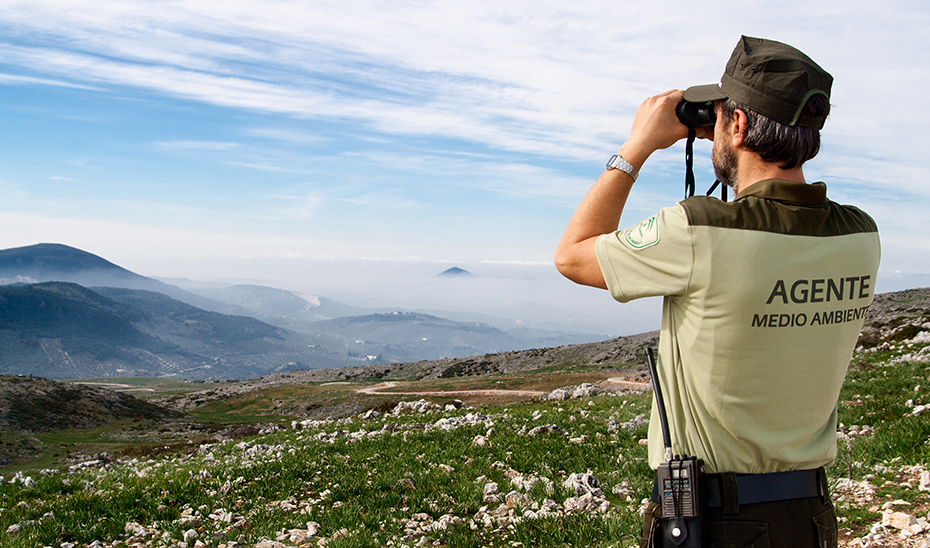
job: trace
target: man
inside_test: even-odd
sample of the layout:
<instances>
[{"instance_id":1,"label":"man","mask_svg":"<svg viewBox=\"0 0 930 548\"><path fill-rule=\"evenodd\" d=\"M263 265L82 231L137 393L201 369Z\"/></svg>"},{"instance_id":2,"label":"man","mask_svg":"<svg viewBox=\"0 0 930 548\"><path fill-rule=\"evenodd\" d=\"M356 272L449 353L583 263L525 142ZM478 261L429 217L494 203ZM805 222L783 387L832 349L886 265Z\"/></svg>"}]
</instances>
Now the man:
<instances>
[{"instance_id":1,"label":"man","mask_svg":"<svg viewBox=\"0 0 930 548\"><path fill-rule=\"evenodd\" d=\"M837 545L836 517L827 493L823 467L833 463L836 451L836 402L875 284L881 246L874 221L860 210L828 201L824 183L806 184L802 164L819 152L820 130L828 113L832 77L802 52L777 42L742 36L718 84L669 91L645 100L636 112L629 137L576 210L554 256L560 273L578 283L606 289L620 302L656 295L664 296L658 366L672 438L673 453L703 458L705 469L704 546L828 547ZM623 208L639 170L651 154L686 137L689 130L676 118L675 107L680 101L713 101L716 121L712 128L697 128L697 137L714 139L712 158L717 178L734 189L732 204L708 197L691 197L626 230L617 230ZM649 433L650 464L655 469L665 458L655 403ZM644 545L661 510L654 501L646 510L643 531Z\"/></svg>"}]
</instances>

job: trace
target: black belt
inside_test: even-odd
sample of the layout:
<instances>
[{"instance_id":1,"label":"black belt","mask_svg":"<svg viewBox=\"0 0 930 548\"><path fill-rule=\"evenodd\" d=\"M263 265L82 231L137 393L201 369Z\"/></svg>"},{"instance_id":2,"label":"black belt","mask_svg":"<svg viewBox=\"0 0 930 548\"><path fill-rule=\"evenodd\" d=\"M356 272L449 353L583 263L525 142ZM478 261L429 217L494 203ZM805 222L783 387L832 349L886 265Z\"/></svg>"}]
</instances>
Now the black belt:
<instances>
[{"instance_id":1,"label":"black belt","mask_svg":"<svg viewBox=\"0 0 930 548\"><path fill-rule=\"evenodd\" d=\"M704 507L720 507L724 505L725 492L730 491L736 505L751 504L822 496L825 479L823 468L759 474L705 474L702 482ZM659 502L658 484L654 481L652 496L653 502Z\"/></svg>"}]
</instances>

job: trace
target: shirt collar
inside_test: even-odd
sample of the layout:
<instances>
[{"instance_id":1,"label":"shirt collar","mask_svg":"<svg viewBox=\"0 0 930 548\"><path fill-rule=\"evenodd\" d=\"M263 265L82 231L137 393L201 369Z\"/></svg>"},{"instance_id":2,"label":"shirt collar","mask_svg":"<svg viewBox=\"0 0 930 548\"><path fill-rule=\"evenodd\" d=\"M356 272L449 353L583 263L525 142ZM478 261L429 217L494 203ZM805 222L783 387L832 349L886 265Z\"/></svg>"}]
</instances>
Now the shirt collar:
<instances>
[{"instance_id":1,"label":"shirt collar","mask_svg":"<svg viewBox=\"0 0 930 548\"><path fill-rule=\"evenodd\" d=\"M741 192L735 197L734 201L738 201L751 196L783 202L809 206L815 206L824 204L828 202L825 183L819 182L810 184L773 178L763 180L753 184Z\"/></svg>"}]
</instances>

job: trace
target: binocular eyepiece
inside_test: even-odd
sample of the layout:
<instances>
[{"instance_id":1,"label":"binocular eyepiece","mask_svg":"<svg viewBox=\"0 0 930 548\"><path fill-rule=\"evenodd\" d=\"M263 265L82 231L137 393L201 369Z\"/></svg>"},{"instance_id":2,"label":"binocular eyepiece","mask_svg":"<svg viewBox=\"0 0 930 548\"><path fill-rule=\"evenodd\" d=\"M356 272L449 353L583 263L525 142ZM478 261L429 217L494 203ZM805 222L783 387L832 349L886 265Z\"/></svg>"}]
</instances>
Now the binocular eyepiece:
<instances>
[{"instance_id":1,"label":"binocular eyepiece","mask_svg":"<svg viewBox=\"0 0 930 548\"><path fill-rule=\"evenodd\" d=\"M716 114L714 108L714 101L700 102L695 102L681 101L676 107L676 114L681 123L690 128L703 127L711 127L715 125L716 119Z\"/></svg>"}]
</instances>

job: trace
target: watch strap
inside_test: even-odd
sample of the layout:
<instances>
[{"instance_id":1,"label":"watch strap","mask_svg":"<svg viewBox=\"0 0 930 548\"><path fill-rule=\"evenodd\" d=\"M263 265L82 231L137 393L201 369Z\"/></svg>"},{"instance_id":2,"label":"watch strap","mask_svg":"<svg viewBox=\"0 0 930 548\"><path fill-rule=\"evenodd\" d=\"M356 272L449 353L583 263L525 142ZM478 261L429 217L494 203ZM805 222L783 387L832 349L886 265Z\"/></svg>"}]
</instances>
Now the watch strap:
<instances>
[{"instance_id":1,"label":"watch strap","mask_svg":"<svg viewBox=\"0 0 930 548\"><path fill-rule=\"evenodd\" d=\"M614 154L609 160L606 165L607 170L618 169L628 174L633 180L635 182L638 176L638 170L631 164L617 154Z\"/></svg>"}]
</instances>

